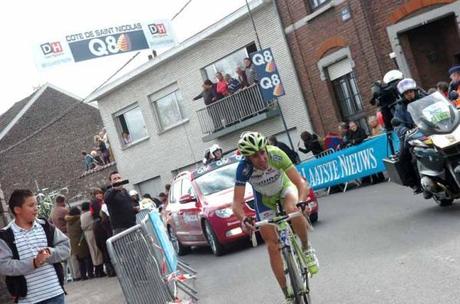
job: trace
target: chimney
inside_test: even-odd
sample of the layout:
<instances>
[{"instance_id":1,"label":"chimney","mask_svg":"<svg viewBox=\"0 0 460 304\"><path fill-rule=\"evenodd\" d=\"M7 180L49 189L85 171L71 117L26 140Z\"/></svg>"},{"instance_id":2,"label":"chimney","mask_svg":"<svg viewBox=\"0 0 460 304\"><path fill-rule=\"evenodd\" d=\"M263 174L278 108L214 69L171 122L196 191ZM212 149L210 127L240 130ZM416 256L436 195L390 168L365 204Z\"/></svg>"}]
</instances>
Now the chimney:
<instances>
[{"instance_id":1,"label":"chimney","mask_svg":"<svg viewBox=\"0 0 460 304\"><path fill-rule=\"evenodd\" d=\"M151 60L155 58L156 56L157 58L157 54L156 50L152 50L152 54L149 54L148 56L148 60Z\"/></svg>"}]
</instances>

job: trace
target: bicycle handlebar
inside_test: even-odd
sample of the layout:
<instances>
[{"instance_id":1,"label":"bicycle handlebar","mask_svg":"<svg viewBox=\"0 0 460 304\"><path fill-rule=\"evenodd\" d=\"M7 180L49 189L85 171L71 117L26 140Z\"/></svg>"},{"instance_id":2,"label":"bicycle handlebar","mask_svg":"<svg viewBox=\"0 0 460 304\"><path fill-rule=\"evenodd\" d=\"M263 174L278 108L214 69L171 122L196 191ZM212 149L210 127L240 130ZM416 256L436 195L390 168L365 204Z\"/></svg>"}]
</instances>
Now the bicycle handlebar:
<instances>
[{"instance_id":1,"label":"bicycle handlebar","mask_svg":"<svg viewBox=\"0 0 460 304\"><path fill-rule=\"evenodd\" d=\"M282 221L288 221L292 219L303 215L304 214L299 211L297 211L286 215L267 220L263 220L255 223L254 227L259 228L263 226L269 225L273 225L276 226L276 224Z\"/></svg>"}]
</instances>

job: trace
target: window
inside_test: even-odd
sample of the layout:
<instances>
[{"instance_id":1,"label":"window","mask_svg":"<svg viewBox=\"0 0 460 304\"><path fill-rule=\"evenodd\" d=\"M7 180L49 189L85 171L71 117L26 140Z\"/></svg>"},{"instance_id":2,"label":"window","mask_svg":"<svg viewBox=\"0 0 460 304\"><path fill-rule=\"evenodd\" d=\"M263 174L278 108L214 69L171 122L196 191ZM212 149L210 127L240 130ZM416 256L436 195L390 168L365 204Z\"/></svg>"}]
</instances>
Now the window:
<instances>
[{"instance_id":1,"label":"window","mask_svg":"<svg viewBox=\"0 0 460 304\"><path fill-rule=\"evenodd\" d=\"M120 133L120 137L123 145L130 145L130 144L146 137L147 137L147 133L143 116L141 110L138 106L134 106L120 114L116 116L119 129Z\"/></svg>"},{"instance_id":2,"label":"window","mask_svg":"<svg viewBox=\"0 0 460 304\"><path fill-rule=\"evenodd\" d=\"M178 89L167 95L153 101L153 104L157 118L158 126L160 130L164 130L172 127L185 121L186 119L183 108L183 100L182 95Z\"/></svg>"},{"instance_id":3,"label":"window","mask_svg":"<svg viewBox=\"0 0 460 304\"><path fill-rule=\"evenodd\" d=\"M332 0L309 0L309 3L312 10L313 11L319 8L327 3L331 1Z\"/></svg>"},{"instance_id":4,"label":"window","mask_svg":"<svg viewBox=\"0 0 460 304\"><path fill-rule=\"evenodd\" d=\"M178 180L174 182L170 190L170 203L178 203L181 196L181 186L182 180Z\"/></svg>"},{"instance_id":5,"label":"window","mask_svg":"<svg viewBox=\"0 0 460 304\"><path fill-rule=\"evenodd\" d=\"M332 81L338 102L344 119L347 120L354 120L358 117L354 117L359 113L363 112L362 100L358 90L355 77L353 71Z\"/></svg>"},{"instance_id":6,"label":"window","mask_svg":"<svg viewBox=\"0 0 460 304\"><path fill-rule=\"evenodd\" d=\"M257 49L254 42L246 47L236 51L229 55L207 66L203 69L203 73L205 78L215 82L215 73L220 72L223 74L229 74L236 79L238 76L236 73L237 66L238 67L244 68L244 58L249 57L250 53L257 51Z\"/></svg>"},{"instance_id":7,"label":"window","mask_svg":"<svg viewBox=\"0 0 460 304\"><path fill-rule=\"evenodd\" d=\"M190 195L195 196L192 184L190 180L186 178L184 180L183 178L182 189L182 196L187 194Z\"/></svg>"}]
</instances>

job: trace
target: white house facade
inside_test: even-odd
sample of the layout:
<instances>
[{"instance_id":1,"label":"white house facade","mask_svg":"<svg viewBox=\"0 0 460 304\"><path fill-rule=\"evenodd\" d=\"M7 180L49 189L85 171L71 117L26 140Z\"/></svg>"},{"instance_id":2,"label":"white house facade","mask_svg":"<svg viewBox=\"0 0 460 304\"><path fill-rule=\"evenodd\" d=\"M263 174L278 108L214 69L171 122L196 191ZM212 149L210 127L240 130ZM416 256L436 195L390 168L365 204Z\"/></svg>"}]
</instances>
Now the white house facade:
<instances>
[{"instance_id":1,"label":"white house facade","mask_svg":"<svg viewBox=\"0 0 460 304\"><path fill-rule=\"evenodd\" d=\"M278 139L289 144L280 114L283 113L291 137L296 147L301 131L312 130L306 106L277 14L271 1L256 0L250 3L252 13L260 40L262 48L271 47L286 93L275 103L267 104L263 102L257 85L238 92L217 102L213 113L219 113L218 117L210 117L211 111L205 107L203 99L193 100L202 91L201 87L205 78L215 82L215 72L229 73L236 78L236 66L243 66L243 59L250 53L258 49L256 36L246 6L240 9L177 46L154 58L135 70L99 90L90 99L97 100L103 121L106 127L118 168L123 177L129 179L132 186L142 192L157 195L178 171L196 166L203 159L204 151L216 142L226 153L235 150L237 141L242 131L249 130L259 131L268 136L277 135Z\"/></svg>"}]
</instances>

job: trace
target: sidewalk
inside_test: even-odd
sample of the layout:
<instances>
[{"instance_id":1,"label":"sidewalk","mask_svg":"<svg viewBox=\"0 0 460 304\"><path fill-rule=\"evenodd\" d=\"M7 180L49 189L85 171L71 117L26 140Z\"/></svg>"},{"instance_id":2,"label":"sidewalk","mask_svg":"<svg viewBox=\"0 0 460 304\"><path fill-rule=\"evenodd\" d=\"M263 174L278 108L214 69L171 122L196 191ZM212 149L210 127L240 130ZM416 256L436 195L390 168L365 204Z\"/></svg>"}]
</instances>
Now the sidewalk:
<instances>
[{"instance_id":1,"label":"sidewalk","mask_svg":"<svg viewBox=\"0 0 460 304\"><path fill-rule=\"evenodd\" d=\"M66 303L71 304L97 304L101 303L108 304L124 304L126 303L120 286L117 277L113 278L97 278L89 280L68 283L64 286L68 294L66 297Z\"/></svg>"}]
</instances>

